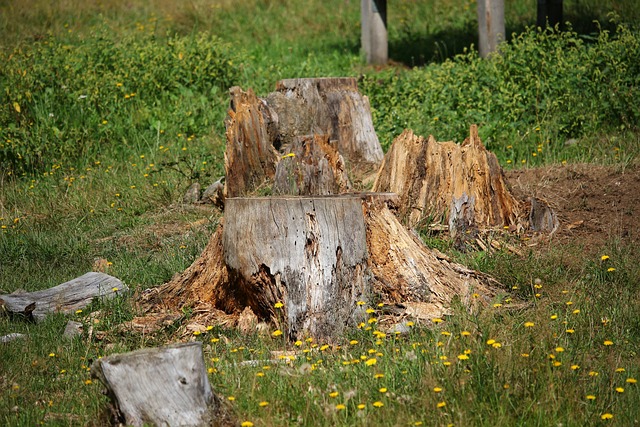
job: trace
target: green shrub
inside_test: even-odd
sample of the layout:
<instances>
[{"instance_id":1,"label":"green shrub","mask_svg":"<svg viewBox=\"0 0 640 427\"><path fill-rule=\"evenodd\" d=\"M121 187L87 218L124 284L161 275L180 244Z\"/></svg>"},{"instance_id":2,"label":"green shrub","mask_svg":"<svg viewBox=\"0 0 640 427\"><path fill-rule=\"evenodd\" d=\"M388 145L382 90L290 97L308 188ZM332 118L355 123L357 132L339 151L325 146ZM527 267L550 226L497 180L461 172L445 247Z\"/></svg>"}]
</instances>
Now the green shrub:
<instances>
[{"instance_id":1,"label":"green shrub","mask_svg":"<svg viewBox=\"0 0 640 427\"><path fill-rule=\"evenodd\" d=\"M172 37L162 40L148 34L120 38L106 29L87 38L64 41L50 38L28 46L19 47L9 54L0 54L0 80L4 89L0 95L0 164L4 170L15 173L35 171L64 160L69 163L99 155L123 153L123 145L128 151L141 149L152 144L159 132L181 132L187 135L209 133L212 126L222 126L224 109L215 109L211 106L219 102L238 74L237 61L226 44L213 36L202 33L187 37Z\"/></svg>"},{"instance_id":2,"label":"green shrub","mask_svg":"<svg viewBox=\"0 0 640 427\"><path fill-rule=\"evenodd\" d=\"M510 43L503 45L501 53L487 60L480 59L475 51L471 50L448 61L409 71L387 70L381 73L367 75L362 78L360 88L370 96L376 128L384 145L388 146L394 137L408 126L423 135L433 134L439 140L463 140L471 123L480 124L480 137L505 162L523 162L557 161L560 151L565 149L565 140L582 138L590 134L629 129L637 132L640 115L640 34L620 25L614 36L605 30L591 41L571 31L564 32L529 30L513 37Z\"/></svg>"}]
</instances>

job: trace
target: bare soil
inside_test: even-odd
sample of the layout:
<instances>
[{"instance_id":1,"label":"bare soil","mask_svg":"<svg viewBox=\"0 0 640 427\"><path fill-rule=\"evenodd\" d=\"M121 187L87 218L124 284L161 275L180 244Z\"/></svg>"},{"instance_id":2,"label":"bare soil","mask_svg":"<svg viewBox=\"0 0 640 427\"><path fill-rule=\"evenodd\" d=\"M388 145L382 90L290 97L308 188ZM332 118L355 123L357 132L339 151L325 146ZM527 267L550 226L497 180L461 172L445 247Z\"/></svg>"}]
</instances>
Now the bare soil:
<instances>
[{"instance_id":1,"label":"bare soil","mask_svg":"<svg viewBox=\"0 0 640 427\"><path fill-rule=\"evenodd\" d=\"M636 165L623 168L619 166L604 166L589 164L570 164L566 165L555 165L539 168L508 171L505 173L514 193L521 198L536 197L546 201L556 210L560 224L558 231L550 238L553 244L570 244L583 247L586 255L597 251L608 242L615 241L625 244L638 245L640 238L640 166Z\"/></svg>"}]
</instances>

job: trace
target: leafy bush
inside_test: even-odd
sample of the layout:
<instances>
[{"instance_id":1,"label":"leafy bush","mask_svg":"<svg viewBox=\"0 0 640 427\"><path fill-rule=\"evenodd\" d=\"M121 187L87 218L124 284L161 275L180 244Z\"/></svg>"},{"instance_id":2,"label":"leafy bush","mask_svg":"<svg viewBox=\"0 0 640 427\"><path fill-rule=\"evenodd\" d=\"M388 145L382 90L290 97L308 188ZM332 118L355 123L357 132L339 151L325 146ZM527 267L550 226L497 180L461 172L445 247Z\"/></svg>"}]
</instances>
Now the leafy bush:
<instances>
[{"instance_id":1,"label":"leafy bush","mask_svg":"<svg viewBox=\"0 0 640 427\"><path fill-rule=\"evenodd\" d=\"M370 96L376 128L386 146L407 126L424 135L432 134L439 140L460 140L467 134L469 125L475 123L480 124L480 135L491 150L508 163L534 161L546 156L554 161L568 138L579 138L594 133L628 129L637 131L640 120L640 34L621 25L614 35L602 30L596 38L589 39L572 32L540 31L533 28L513 37L511 43L503 45L501 53L488 60L480 59L475 51L471 50L443 63L409 71L387 70L381 73L365 75L359 87Z\"/></svg>"},{"instance_id":2,"label":"leafy bush","mask_svg":"<svg viewBox=\"0 0 640 427\"><path fill-rule=\"evenodd\" d=\"M106 28L88 38L66 40L49 38L29 46L19 47L9 54L0 54L0 80L4 88L0 104L0 164L6 170L17 172L35 171L60 161L70 162L97 155L122 153L123 144L130 152L151 145L159 132L209 133L212 125L222 125L224 109L211 109L212 104L219 103L238 73L235 59L227 45L215 37L204 33L186 37L172 37L160 40L150 34L127 36L120 40Z\"/></svg>"}]
</instances>

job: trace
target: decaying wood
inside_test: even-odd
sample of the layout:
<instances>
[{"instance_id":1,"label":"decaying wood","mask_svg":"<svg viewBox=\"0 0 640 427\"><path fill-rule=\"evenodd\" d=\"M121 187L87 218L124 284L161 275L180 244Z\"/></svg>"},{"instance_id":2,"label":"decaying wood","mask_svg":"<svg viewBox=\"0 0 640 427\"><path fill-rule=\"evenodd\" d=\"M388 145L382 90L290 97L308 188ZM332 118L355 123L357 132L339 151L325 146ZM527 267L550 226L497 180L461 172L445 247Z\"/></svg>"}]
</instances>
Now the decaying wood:
<instances>
[{"instance_id":1,"label":"decaying wood","mask_svg":"<svg viewBox=\"0 0 640 427\"><path fill-rule=\"evenodd\" d=\"M347 162L357 164L366 164L378 166L384 155L373 126L368 98L363 96L358 91L356 78L301 78L281 80L277 83L275 92L266 96L266 102L277 117L279 138L282 144L289 144L297 136L313 134L327 134L331 140L337 141L338 150L344 157Z\"/></svg>"},{"instance_id":2,"label":"decaying wood","mask_svg":"<svg viewBox=\"0 0 640 427\"><path fill-rule=\"evenodd\" d=\"M128 287L115 277L99 272L89 272L82 276L49 289L29 293L23 292L16 292L6 295L0 295L0 305L7 313L20 315L40 321L45 318L47 314L55 312L72 313L87 306L96 298L102 298L109 299L128 292Z\"/></svg>"},{"instance_id":3,"label":"decaying wood","mask_svg":"<svg viewBox=\"0 0 640 427\"><path fill-rule=\"evenodd\" d=\"M373 278L373 289L376 295L381 295L386 303L399 303L421 308L419 319L428 316L432 318L450 314L451 300L455 297L459 297L462 303L469 307L481 303L486 304L502 290L500 284L491 277L453 262L445 255L434 249L428 249L417 236L405 228L398 219L385 205L378 202L365 203L365 219L367 226L367 243L369 254L369 265ZM408 311L409 316L416 314Z\"/></svg>"},{"instance_id":4,"label":"decaying wood","mask_svg":"<svg viewBox=\"0 0 640 427\"><path fill-rule=\"evenodd\" d=\"M467 228L480 227L510 227L515 229L522 227L523 216L521 203L510 193L502 170L495 155L486 150L477 134L477 127L473 124L469 137L460 145L450 142L436 142L432 136L426 139L407 130L395 139L381 166L374 184L373 191L385 191L397 193L400 197L399 214L411 227L433 219L442 220L449 224L449 229L452 234L465 232Z\"/></svg>"},{"instance_id":5,"label":"decaying wood","mask_svg":"<svg viewBox=\"0 0 640 427\"><path fill-rule=\"evenodd\" d=\"M322 135L308 135L294 138L292 143L277 165L273 190L273 194L294 195L328 195L345 193L351 189L351 184L347 175L344 159L335 146L331 144L328 136Z\"/></svg>"},{"instance_id":6,"label":"decaying wood","mask_svg":"<svg viewBox=\"0 0 640 427\"><path fill-rule=\"evenodd\" d=\"M236 197L252 193L262 186L266 181L270 182L274 177L278 154L272 145L273 137L269 135L268 127L271 120L266 118L270 115L268 106L258 99L250 88L246 93L238 87L232 87L230 91L231 99L226 122L226 134L227 144L225 154L226 188L226 197Z\"/></svg>"},{"instance_id":7,"label":"decaying wood","mask_svg":"<svg viewBox=\"0 0 640 427\"><path fill-rule=\"evenodd\" d=\"M291 339L309 336L325 338L338 336L352 317L357 301L368 297L368 289L366 235L360 196L342 196L334 197L283 197L227 199L225 211L226 218L223 240L226 266L235 291L234 295L243 305L251 307L258 317L277 320L278 315L273 307L278 301L283 303L282 311L285 321L282 327Z\"/></svg>"},{"instance_id":8,"label":"decaying wood","mask_svg":"<svg viewBox=\"0 0 640 427\"><path fill-rule=\"evenodd\" d=\"M202 351L202 344L198 342L190 342L159 348L150 348L123 354L117 354L99 359L91 365L92 376L99 379L105 386L119 419L117 421L129 425L139 426L146 425L159 425L206 426L229 423L228 415L221 413L222 407L220 399L213 393L208 378Z\"/></svg>"}]
</instances>

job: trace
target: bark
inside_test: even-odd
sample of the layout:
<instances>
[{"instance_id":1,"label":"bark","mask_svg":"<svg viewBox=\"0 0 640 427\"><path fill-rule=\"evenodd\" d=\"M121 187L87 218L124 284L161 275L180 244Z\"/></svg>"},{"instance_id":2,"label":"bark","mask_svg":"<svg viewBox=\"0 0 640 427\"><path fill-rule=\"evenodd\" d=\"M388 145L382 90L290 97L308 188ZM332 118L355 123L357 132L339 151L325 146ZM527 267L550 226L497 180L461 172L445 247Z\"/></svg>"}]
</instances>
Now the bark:
<instances>
[{"instance_id":1,"label":"bark","mask_svg":"<svg viewBox=\"0 0 640 427\"><path fill-rule=\"evenodd\" d=\"M269 133L269 109L255 95L250 88L246 93L238 87L232 87L230 91L231 100L227 118L225 121L227 145L225 153L226 188L226 197L236 197L253 193L266 183L270 182L274 176L278 154L272 145L272 137Z\"/></svg>"},{"instance_id":2,"label":"bark","mask_svg":"<svg viewBox=\"0 0 640 427\"><path fill-rule=\"evenodd\" d=\"M118 279L104 273L91 272L84 275L49 289L28 293L19 291L5 295L0 295L0 306L3 310L12 315L21 315L41 322L49 313L72 313L87 306L96 298L104 298L109 299L121 294L128 292L128 287Z\"/></svg>"},{"instance_id":3,"label":"bark","mask_svg":"<svg viewBox=\"0 0 640 427\"><path fill-rule=\"evenodd\" d=\"M93 363L91 370L92 376L99 379L107 388L107 393L114 406L118 422L133 426L158 425L204 426L226 424L231 424L231 418L223 412L221 402L211 390L203 357L202 345L199 341L160 348L150 348L123 354L117 354L102 358Z\"/></svg>"},{"instance_id":4,"label":"bark","mask_svg":"<svg viewBox=\"0 0 640 427\"><path fill-rule=\"evenodd\" d=\"M450 142L436 142L432 136L427 139L415 135L408 129L395 139L380 168L373 187L373 191L396 192L399 196L399 214L411 227L426 223L442 221L449 224L452 235L466 232L468 229L506 226L515 229L522 228L523 209L520 202L510 192L496 156L485 149L477 134L477 127L474 125L468 138L460 145Z\"/></svg>"}]
</instances>

